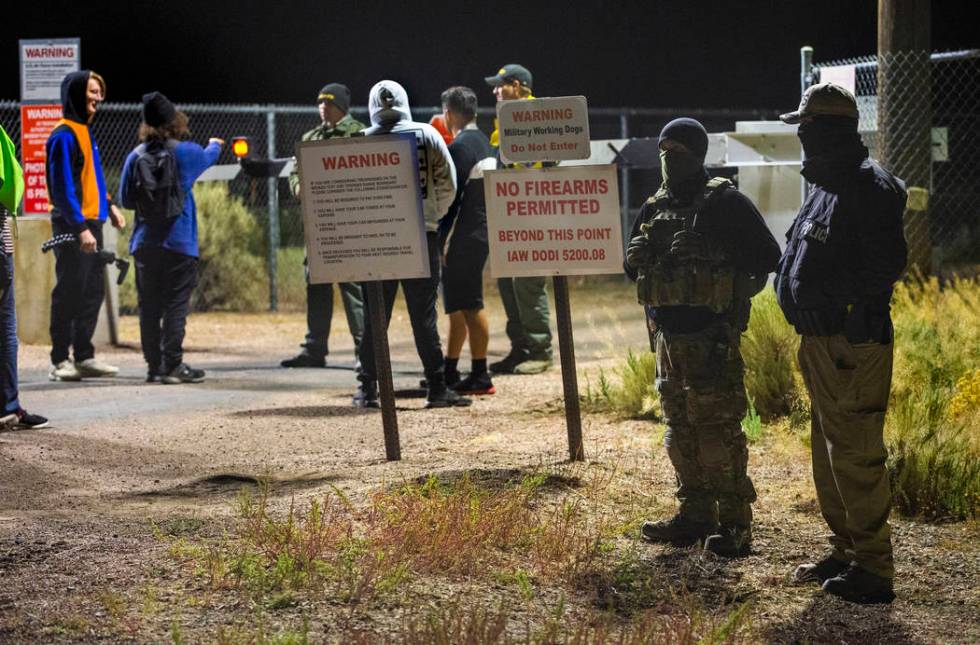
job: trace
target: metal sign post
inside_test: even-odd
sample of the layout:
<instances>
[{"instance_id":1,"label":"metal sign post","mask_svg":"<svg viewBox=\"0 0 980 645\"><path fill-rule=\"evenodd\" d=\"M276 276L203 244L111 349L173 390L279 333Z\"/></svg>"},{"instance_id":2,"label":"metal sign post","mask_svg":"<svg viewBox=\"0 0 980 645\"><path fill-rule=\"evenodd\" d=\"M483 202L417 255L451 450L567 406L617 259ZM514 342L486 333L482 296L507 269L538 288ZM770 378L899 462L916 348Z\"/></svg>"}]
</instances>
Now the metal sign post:
<instances>
[{"instance_id":1,"label":"metal sign post","mask_svg":"<svg viewBox=\"0 0 980 645\"><path fill-rule=\"evenodd\" d=\"M378 381L386 456L387 461L395 461L401 459L399 434L394 393L385 309L382 283L378 281L366 282L370 318L369 323L372 327L372 336L376 364L375 371Z\"/></svg>"},{"instance_id":2,"label":"metal sign post","mask_svg":"<svg viewBox=\"0 0 980 645\"><path fill-rule=\"evenodd\" d=\"M585 457L581 426L581 417L578 392L576 366L567 277L562 275L553 276L554 294L561 366L566 424L568 437L569 457L570 461L583 461Z\"/></svg>"}]
</instances>

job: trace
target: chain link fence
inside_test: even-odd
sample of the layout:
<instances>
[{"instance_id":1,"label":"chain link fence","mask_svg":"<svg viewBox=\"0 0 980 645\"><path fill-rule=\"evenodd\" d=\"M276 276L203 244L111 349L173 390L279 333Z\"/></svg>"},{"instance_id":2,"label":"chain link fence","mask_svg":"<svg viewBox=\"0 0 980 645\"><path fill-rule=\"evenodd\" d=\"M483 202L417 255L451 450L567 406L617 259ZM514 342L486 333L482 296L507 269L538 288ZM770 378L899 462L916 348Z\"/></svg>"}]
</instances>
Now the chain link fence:
<instances>
[{"instance_id":1,"label":"chain link fence","mask_svg":"<svg viewBox=\"0 0 980 645\"><path fill-rule=\"evenodd\" d=\"M909 187L928 190L928 202L922 200L923 194L910 191L909 209L906 214L906 235L910 251L910 263L929 273L980 263L980 50L936 53L909 51L813 64L812 70L804 70L804 85L839 78L842 71L848 76L853 68L854 87L859 110L859 128L872 156L886 168L904 180Z\"/></svg>"},{"instance_id":2,"label":"chain link fence","mask_svg":"<svg viewBox=\"0 0 980 645\"><path fill-rule=\"evenodd\" d=\"M259 256L266 268L263 284L249 291L248 298L195 301L197 307L243 308L246 300L252 303L248 308L305 309L305 286L303 266L304 244L302 217L299 201L291 194L286 179L257 179L241 174L227 185L230 195L243 201L255 223L252 229L260 236L260 240L241 240L241 252ZM189 116L192 139L203 144L210 137L220 137L229 142L236 136L249 136L253 152L260 156L289 157L303 134L320 123L316 106L201 104L183 104L177 106ZM681 115L699 118L710 132L731 131L738 120L775 119L776 110L749 109L741 110L594 108L590 110L591 139L625 139L633 137L656 137L667 122ZM121 169L127 155L136 146L142 107L138 104L103 103L91 128L99 147L107 184L111 194L117 194ZM660 174L658 170L622 168L621 173L621 197L625 231L647 197L659 188ZM0 122L20 150L19 102L0 100ZM493 107L482 107L478 114L478 125L486 134L492 131L495 112ZM412 107L413 119L425 122L442 110L436 107ZM124 310L136 305L134 292L125 286L121 294ZM236 164L230 145L226 145L217 164ZM366 107L352 107L351 114L362 122L369 123ZM234 267L236 260L226 257L211 266ZM202 247L202 281L207 281L205 260L208 250ZM242 257L239 264L254 264L255 257ZM269 298L255 297L256 293L267 293Z\"/></svg>"}]
</instances>

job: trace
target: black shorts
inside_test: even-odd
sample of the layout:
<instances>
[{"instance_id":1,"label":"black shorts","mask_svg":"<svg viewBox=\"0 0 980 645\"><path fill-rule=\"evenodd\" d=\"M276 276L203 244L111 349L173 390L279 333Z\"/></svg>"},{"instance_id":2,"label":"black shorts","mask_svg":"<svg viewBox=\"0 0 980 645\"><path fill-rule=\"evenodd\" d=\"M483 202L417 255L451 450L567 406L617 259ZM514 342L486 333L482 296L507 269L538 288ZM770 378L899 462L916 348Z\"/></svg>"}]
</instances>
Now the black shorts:
<instances>
[{"instance_id":1,"label":"black shorts","mask_svg":"<svg viewBox=\"0 0 980 645\"><path fill-rule=\"evenodd\" d=\"M488 247L485 240L453 240L449 247L446 258L446 265L443 269L442 274L443 300L446 314L462 310L476 310L484 308L483 295L483 271L488 255Z\"/></svg>"}]
</instances>

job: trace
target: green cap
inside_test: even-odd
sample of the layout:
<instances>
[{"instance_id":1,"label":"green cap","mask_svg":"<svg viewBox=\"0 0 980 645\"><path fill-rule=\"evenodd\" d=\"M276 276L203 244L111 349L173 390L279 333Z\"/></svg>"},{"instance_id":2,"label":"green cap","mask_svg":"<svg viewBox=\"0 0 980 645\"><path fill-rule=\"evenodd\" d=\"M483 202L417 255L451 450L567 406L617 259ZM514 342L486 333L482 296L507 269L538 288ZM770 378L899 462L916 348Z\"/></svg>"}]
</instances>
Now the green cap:
<instances>
[{"instance_id":1,"label":"green cap","mask_svg":"<svg viewBox=\"0 0 980 645\"><path fill-rule=\"evenodd\" d=\"M820 83L807 88L796 111L780 115L782 121L789 124L795 124L800 123L801 119L808 116L843 116L858 120L858 110L854 95L844 87L833 83Z\"/></svg>"},{"instance_id":2,"label":"green cap","mask_svg":"<svg viewBox=\"0 0 980 645\"><path fill-rule=\"evenodd\" d=\"M485 77L485 82L492 87L496 87L516 80L520 81L521 85L530 89L532 88L532 76L529 70L523 66L518 64L507 64L498 70L495 76Z\"/></svg>"}]
</instances>

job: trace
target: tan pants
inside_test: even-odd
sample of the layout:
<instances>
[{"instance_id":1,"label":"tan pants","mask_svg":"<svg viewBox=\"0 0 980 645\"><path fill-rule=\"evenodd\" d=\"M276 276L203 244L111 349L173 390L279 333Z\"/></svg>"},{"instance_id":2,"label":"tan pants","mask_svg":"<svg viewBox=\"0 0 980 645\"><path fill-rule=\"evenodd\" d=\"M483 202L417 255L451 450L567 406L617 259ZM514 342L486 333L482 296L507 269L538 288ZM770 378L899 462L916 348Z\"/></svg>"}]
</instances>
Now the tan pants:
<instances>
[{"instance_id":1,"label":"tan pants","mask_svg":"<svg viewBox=\"0 0 980 645\"><path fill-rule=\"evenodd\" d=\"M855 561L864 569L884 577L895 577L888 517L891 506L891 494L885 465L886 459L883 431L892 373L893 346L874 343L850 344L843 335L802 337L798 358L811 401L811 442L813 473L820 510L832 532L829 538L835 557L845 561Z\"/></svg>"}]
</instances>

